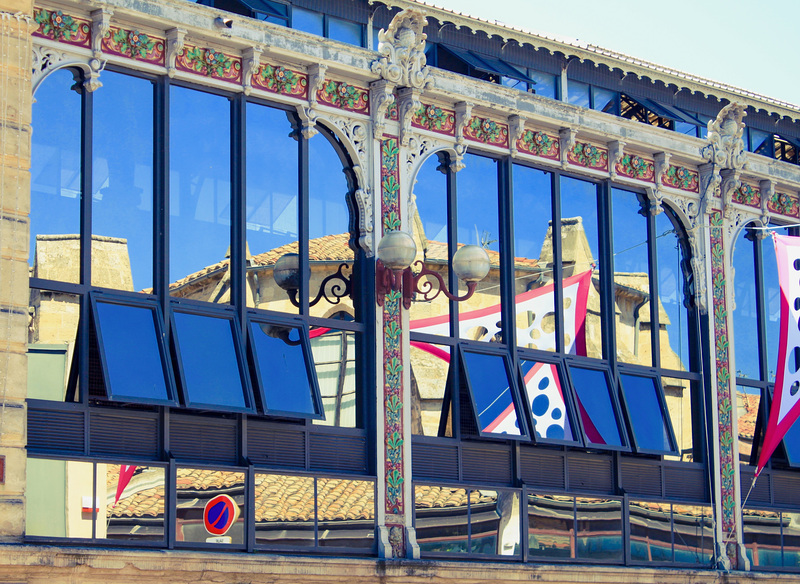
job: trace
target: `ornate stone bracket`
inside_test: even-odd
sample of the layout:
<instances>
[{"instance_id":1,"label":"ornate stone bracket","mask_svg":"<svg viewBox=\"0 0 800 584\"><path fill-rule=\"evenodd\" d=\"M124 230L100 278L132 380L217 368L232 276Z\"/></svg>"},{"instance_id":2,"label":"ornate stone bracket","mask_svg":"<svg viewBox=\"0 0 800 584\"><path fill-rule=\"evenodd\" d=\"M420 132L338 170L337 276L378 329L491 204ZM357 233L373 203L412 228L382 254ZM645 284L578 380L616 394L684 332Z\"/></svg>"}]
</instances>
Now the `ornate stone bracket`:
<instances>
[{"instance_id":1,"label":"ornate stone bracket","mask_svg":"<svg viewBox=\"0 0 800 584\"><path fill-rule=\"evenodd\" d=\"M517 145L517 141L522 137L525 127L526 118L516 115L512 115L508 117L509 131L509 141L510 153L512 157L516 157L518 153Z\"/></svg>"},{"instance_id":2,"label":"ornate stone bracket","mask_svg":"<svg viewBox=\"0 0 800 584\"><path fill-rule=\"evenodd\" d=\"M656 187L647 187L645 188L650 205L649 206L649 211L651 215L655 216L663 212L663 196L660 190Z\"/></svg>"},{"instance_id":3,"label":"ornate stone bracket","mask_svg":"<svg viewBox=\"0 0 800 584\"><path fill-rule=\"evenodd\" d=\"M108 32L110 27L113 12L105 8L96 10L91 13L92 22L91 39L92 54L95 59L101 59L102 55L102 41Z\"/></svg>"},{"instance_id":4,"label":"ornate stone bracket","mask_svg":"<svg viewBox=\"0 0 800 584\"><path fill-rule=\"evenodd\" d=\"M318 118L317 112L313 107L307 106L297 106L297 112L301 122L301 134L307 139L309 139L318 133L318 131L315 126Z\"/></svg>"},{"instance_id":5,"label":"ornate stone bracket","mask_svg":"<svg viewBox=\"0 0 800 584\"><path fill-rule=\"evenodd\" d=\"M400 126L400 144L403 148L408 146L411 129L411 123L414 113L419 110L422 106L420 99L421 91L410 87L404 87L399 89L397 95L398 111Z\"/></svg>"},{"instance_id":6,"label":"ornate stone bracket","mask_svg":"<svg viewBox=\"0 0 800 584\"><path fill-rule=\"evenodd\" d=\"M733 169L725 169L720 172L721 183L719 192L722 205L721 204L724 218L730 221L734 218L735 211L732 198L734 193L741 186L740 171Z\"/></svg>"},{"instance_id":7,"label":"ornate stone bracket","mask_svg":"<svg viewBox=\"0 0 800 584\"><path fill-rule=\"evenodd\" d=\"M359 245L366 253L367 257L374 257L374 231L373 208L373 197L370 188L366 187L356 190L355 195L356 202L359 208Z\"/></svg>"},{"instance_id":8,"label":"ornate stone bracket","mask_svg":"<svg viewBox=\"0 0 800 584\"><path fill-rule=\"evenodd\" d=\"M624 150L626 143L619 140L608 142L609 170L610 176L612 180L617 178L616 166L622 159L624 155Z\"/></svg>"},{"instance_id":9,"label":"ornate stone bracket","mask_svg":"<svg viewBox=\"0 0 800 584\"><path fill-rule=\"evenodd\" d=\"M560 151L561 159L561 165L564 170L569 166L568 155L574 146L576 141L577 131L571 128L561 128L559 131Z\"/></svg>"},{"instance_id":10,"label":"ornate stone bracket","mask_svg":"<svg viewBox=\"0 0 800 584\"><path fill-rule=\"evenodd\" d=\"M666 152L662 152L654 154L654 180L657 189L661 189L663 185L663 179L669 169L670 165L671 154Z\"/></svg>"},{"instance_id":11,"label":"ornate stone bracket","mask_svg":"<svg viewBox=\"0 0 800 584\"><path fill-rule=\"evenodd\" d=\"M370 83L370 110L372 118L373 130L373 138L379 140L383 138L386 124L386 114L390 106L395 100L394 91L395 85L385 79L381 79Z\"/></svg>"},{"instance_id":12,"label":"ornate stone bracket","mask_svg":"<svg viewBox=\"0 0 800 584\"><path fill-rule=\"evenodd\" d=\"M88 58L82 55L77 55L57 48L33 45L32 50L32 86L34 94L45 77L57 69L69 67L80 69L84 76L83 86L86 91L91 92L103 86L99 80L100 74L105 67L106 61L92 57ZM80 76L74 75L76 84L81 82Z\"/></svg>"},{"instance_id":13,"label":"ornate stone bracket","mask_svg":"<svg viewBox=\"0 0 800 584\"><path fill-rule=\"evenodd\" d=\"M463 158L466 152L466 146L464 134L464 130L468 125L472 115L473 104L469 102L460 102L455 105L456 119L455 133L456 137L455 154L451 163L451 168L455 173L464 168Z\"/></svg>"},{"instance_id":14,"label":"ornate stone bracket","mask_svg":"<svg viewBox=\"0 0 800 584\"><path fill-rule=\"evenodd\" d=\"M761 222L763 226L768 226L771 218L771 212L769 211L768 204L774 195L776 182L768 179L760 181L759 186L761 197ZM764 235L766 235L766 231L763 231Z\"/></svg>"},{"instance_id":15,"label":"ornate stone bracket","mask_svg":"<svg viewBox=\"0 0 800 584\"><path fill-rule=\"evenodd\" d=\"M166 31L167 52L166 57L167 72L169 77L174 78L176 71L176 60L178 55L184 46L186 31L178 28L173 28Z\"/></svg>"},{"instance_id":16,"label":"ornate stone bracket","mask_svg":"<svg viewBox=\"0 0 800 584\"><path fill-rule=\"evenodd\" d=\"M243 94L250 95L252 88L252 78L258 71L260 64L260 58L265 49L264 46L259 45L247 48L242 52L243 62L242 80L243 84Z\"/></svg>"},{"instance_id":17,"label":"ornate stone bracket","mask_svg":"<svg viewBox=\"0 0 800 584\"><path fill-rule=\"evenodd\" d=\"M308 100L311 108L316 108L318 104L317 93L323 87L327 70L327 65L317 64L308 67L307 71L308 77L308 84L307 88L308 92Z\"/></svg>"},{"instance_id":18,"label":"ornate stone bracket","mask_svg":"<svg viewBox=\"0 0 800 584\"><path fill-rule=\"evenodd\" d=\"M421 91L433 87L434 81L430 69L426 64L425 48L426 34L422 32L427 23L424 13L415 9L407 9L398 13L391 22L387 30L378 32L380 58L371 64L371 71L399 87L410 87Z\"/></svg>"}]
</instances>

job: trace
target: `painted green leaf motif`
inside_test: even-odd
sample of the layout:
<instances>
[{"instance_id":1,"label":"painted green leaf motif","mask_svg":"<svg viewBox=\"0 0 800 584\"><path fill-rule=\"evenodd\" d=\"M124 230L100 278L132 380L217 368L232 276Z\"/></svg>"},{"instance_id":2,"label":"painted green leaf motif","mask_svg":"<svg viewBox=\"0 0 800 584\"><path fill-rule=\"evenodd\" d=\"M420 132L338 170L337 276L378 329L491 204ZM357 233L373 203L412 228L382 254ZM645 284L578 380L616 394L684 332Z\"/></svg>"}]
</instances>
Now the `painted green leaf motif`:
<instances>
[{"instance_id":1,"label":"painted green leaf motif","mask_svg":"<svg viewBox=\"0 0 800 584\"><path fill-rule=\"evenodd\" d=\"M388 474L386 478L387 482L391 487L396 488L400 487L404 481L404 479L401 475L398 470L394 470L389 474Z\"/></svg>"},{"instance_id":2,"label":"painted green leaf motif","mask_svg":"<svg viewBox=\"0 0 800 584\"><path fill-rule=\"evenodd\" d=\"M63 11L49 11L42 9L35 13L34 21L42 27L42 35L50 36L55 40L70 40L74 34L78 33L78 24L71 16L63 14Z\"/></svg>"},{"instance_id":3,"label":"painted green leaf motif","mask_svg":"<svg viewBox=\"0 0 800 584\"><path fill-rule=\"evenodd\" d=\"M402 407L402 402L398 396L392 395L387 401L386 406L389 411L395 412L399 412Z\"/></svg>"},{"instance_id":4,"label":"painted green leaf motif","mask_svg":"<svg viewBox=\"0 0 800 584\"><path fill-rule=\"evenodd\" d=\"M715 211L710 217L710 223L711 225L716 227L720 227L723 225L723 221L721 213L719 211Z\"/></svg>"},{"instance_id":5,"label":"painted green leaf motif","mask_svg":"<svg viewBox=\"0 0 800 584\"><path fill-rule=\"evenodd\" d=\"M384 231L391 231L398 230L401 223L398 214L394 211L390 211L384 219Z\"/></svg>"},{"instance_id":6,"label":"painted green leaf motif","mask_svg":"<svg viewBox=\"0 0 800 584\"><path fill-rule=\"evenodd\" d=\"M387 442L388 447L394 449L399 449L403 445L404 441L402 437L399 432L393 432Z\"/></svg>"}]
</instances>

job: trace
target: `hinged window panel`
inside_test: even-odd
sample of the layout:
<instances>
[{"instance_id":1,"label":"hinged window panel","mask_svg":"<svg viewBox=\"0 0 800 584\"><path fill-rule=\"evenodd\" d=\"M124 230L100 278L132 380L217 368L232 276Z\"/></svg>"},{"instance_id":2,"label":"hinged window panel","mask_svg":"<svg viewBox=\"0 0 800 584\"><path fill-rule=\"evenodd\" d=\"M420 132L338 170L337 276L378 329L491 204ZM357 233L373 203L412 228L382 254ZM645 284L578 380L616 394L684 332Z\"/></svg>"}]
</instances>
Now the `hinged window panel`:
<instances>
[{"instance_id":1,"label":"hinged window panel","mask_svg":"<svg viewBox=\"0 0 800 584\"><path fill-rule=\"evenodd\" d=\"M678 454L676 443L662 389L656 377L636 375L628 373L620 373L620 392L629 421L633 442L637 452L656 454Z\"/></svg>"},{"instance_id":2,"label":"hinged window panel","mask_svg":"<svg viewBox=\"0 0 800 584\"><path fill-rule=\"evenodd\" d=\"M620 413L609 371L605 366L599 365L568 362L569 375L575 392L577 406L582 426L586 446L600 448L618 450L629 450L624 428L621 422Z\"/></svg>"}]
</instances>

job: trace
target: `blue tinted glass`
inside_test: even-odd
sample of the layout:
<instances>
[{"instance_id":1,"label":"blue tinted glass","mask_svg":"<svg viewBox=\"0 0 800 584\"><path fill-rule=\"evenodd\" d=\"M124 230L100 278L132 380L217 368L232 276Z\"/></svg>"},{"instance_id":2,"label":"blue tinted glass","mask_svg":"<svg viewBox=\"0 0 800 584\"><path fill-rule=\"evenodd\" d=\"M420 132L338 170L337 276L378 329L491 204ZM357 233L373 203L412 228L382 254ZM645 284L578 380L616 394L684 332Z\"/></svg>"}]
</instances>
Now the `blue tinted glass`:
<instances>
[{"instance_id":1,"label":"blue tinted glass","mask_svg":"<svg viewBox=\"0 0 800 584\"><path fill-rule=\"evenodd\" d=\"M300 329L268 323L250 322L250 331L265 396L267 409L271 411L288 412L313 415L317 413L314 403L312 382L308 375L308 358L303 348Z\"/></svg>"},{"instance_id":2,"label":"blue tinted glass","mask_svg":"<svg viewBox=\"0 0 800 584\"><path fill-rule=\"evenodd\" d=\"M684 269L689 269L680 242L682 232L669 212L664 212L655 217L655 236L657 252L659 304L659 325L662 332L660 338L660 367L677 370L689 370L690 361L689 355L690 341L689 313L686 304ZM662 335L665 329L668 336ZM752 266L750 272L752 278Z\"/></svg>"},{"instance_id":3,"label":"blue tinted glass","mask_svg":"<svg viewBox=\"0 0 800 584\"><path fill-rule=\"evenodd\" d=\"M557 99L558 94L557 87L557 77L553 75L532 70L529 70L529 76L536 82L533 86L533 92L537 95L553 99Z\"/></svg>"},{"instance_id":4,"label":"blue tinted glass","mask_svg":"<svg viewBox=\"0 0 800 584\"><path fill-rule=\"evenodd\" d=\"M93 94L93 142L92 235L109 236L118 239L93 242L92 259L92 285L138 291L152 286L153 170L153 85L151 81L109 71L103 74L103 87Z\"/></svg>"},{"instance_id":5,"label":"blue tinted glass","mask_svg":"<svg viewBox=\"0 0 800 584\"><path fill-rule=\"evenodd\" d=\"M502 85L510 88L517 89L521 91L528 91L528 83L512 77L501 76L500 80Z\"/></svg>"},{"instance_id":6,"label":"blue tinted glass","mask_svg":"<svg viewBox=\"0 0 800 584\"><path fill-rule=\"evenodd\" d=\"M758 347L753 342L757 337L758 328L756 288L754 254L754 242L746 238L747 230L742 230L736 242L732 260L734 275L734 291L736 302L733 312L734 349L736 350L736 377L754 379L760 379ZM738 350L741 346L745 350Z\"/></svg>"},{"instance_id":7,"label":"blue tinted glass","mask_svg":"<svg viewBox=\"0 0 800 584\"><path fill-rule=\"evenodd\" d=\"M767 363L768 369L765 381L775 382L775 373L778 360L778 353L779 343L775 341L780 338L780 301L781 295L779 286L777 262L774 239L766 236L761 242L765 311L765 324L767 343ZM779 234L787 235L788 229L781 229L775 228ZM749 346L753 346L752 340Z\"/></svg>"},{"instance_id":8,"label":"blue tinted glass","mask_svg":"<svg viewBox=\"0 0 800 584\"><path fill-rule=\"evenodd\" d=\"M167 400L169 397L155 322L154 309L149 307L121 305L97 301L96 305L97 309L97 320L102 338L102 350L104 354L109 384L108 390L109 396L114 399L132 398L147 400Z\"/></svg>"},{"instance_id":9,"label":"blue tinted glass","mask_svg":"<svg viewBox=\"0 0 800 584\"><path fill-rule=\"evenodd\" d=\"M564 395L562 383L556 365L525 360L521 360L521 365L534 426L537 439L574 440L567 403Z\"/></svg>"},{"instance_id":10,"label":"blue tinted glass","mask_svg":"<svg viewBox=\"0 0 800 584\"><path fill-rule=\"evenodd\" d=\"M676 120L674 123L674 130L680 133L696 137L698 133L698 126L687 122Z\"/></svg>"},{"instance_id":11,"label":"blue tinted glass","mask_svg":"<svg viewBox=\"0 0 800 584\"><path fill-rule=\"evenodd\" d=\"M638 448L656 451L669 451L673 449L669 435L668 428L658 395L658 391L655 380L650 378L624 374L620 376L622 389L625 399Z\"/></svg>"},{"instance_id":12,"label":"blue tinted glass","mask_svg":"<svg viewBox=\"0 0 800 584\"><path fill-rule=\"evenodd\" d=\"M349 212L347 206L348 185L341 160L331 143L322 134L317 134L309 142L310 183L309 188L309 227L311 240L328 235L341 235L348 234L349 226ZM346 253L346 238L344 248L337 250L338 254Z\"/></svg>"},{"instance_id":13,"label":"blue tinted glass","mask_svg":"<svg viewBox=\"0 0 800 584\"><path fill-rule=\"evenodd\" d=\"M501 355L489 355L464 351L464 358L469 382L481 432L514 435L521 435L517 415L514 404L510 382L504 359Z\"/></svg>"},{"instance_id":14,"label":"blue tinted glass","mask_svg":"<svg viewBox=\"0 0 800 584\"><path fill-rule=\"evenodd\" d=\"M323 36L323 14L296 7L292 8L292 28L320 36Z\"/></svg>"},{"instance_id":15,"label":"blue tinted glass","mask_svg":"<svg viewBox=\"0 0 800 584\"><path fill-rule=\"evenodd\" d=\"M605 371L586 369L570 365L570 371L578 402L578 407L586 436L590 443L600 445L621 446L623 442L620 433L616 414L611 395L611 390Z\"/></svg>"},{"instance_id":16,"label":"blue tinted glass","mask_svg":"<svg viewBox=\"0 0 800 584\"><path fill-rule=\"evenodd\" d=\"M614 114L616 114L618 109L617 105L618 97L618 93L613 91L594 87L593 90L593 97L592 108L596 110Z\"/></svg>"},{"instance_id":17,"label":"blue tinted glass","mask_svg":"<svg viewBox=\"0 0 800 584\"><path fill-rule=\"evenodd\" d=\"M783 444L785 448L788 460L791 465L796 467L800 465L800 421L796 421L788 430L783 440Z\"/></svg>"},{"instance_id":18,"label":"blue tinted glass","mask_svg":"<svg viewBox=\"0 0 800 584\"><path fill-rule=\"evenodd\" d=\"M238 408L245 408L243 381L240 374L239 363L233 340L232 322L228 319L178 312L174 312L174 318L185 385L186 398L190 405L200 404L226 406Z\"/></svg>"},{"instance_id":19,"label":"blue tinted glass","mask_svg":"<svg viewBox=\"0 0 800 584\"><path fill-rule=\"evenodd\" d=\"M590 104L590 85L571 80L569 80L567 85L568 97L569 103L582 107L589 108Z\"/></svg>"},{"instance_id":20,"label":"blue tinted glass","mask_svg":"<svg viewBox=\"0 0 800 584\"><path fill-rule=\"evenodd\" d=\"M652 352L650 348L650 310L648 246L647 223L642 204L635 193L618 189L612 189L613 217L613 241L615 298L620 312L616 320L617 337L616 342L617 356L620 361L652 365Z\"/></svg>"},{"instance_id":21,"label":"blue tinted glass","mask_svg":"<svg viewBox=\"0 0 800 584\"><path fill-rule=\"evenodd\" d=\"M334 17L328 17L328 37L335 40L358 46L362 46L362 25L354 22L344 20Z\"/></svg>"},{"instance_id":22,"label":"blue tinted glass","mask_svg":"<svg viewBox=\"0 0 800 584\"><path fill-rule=\"evenodd\" d=\"M750 141L750 151L772 156L771 148L772 134L751 128L749 129Z\"/></svg>"},{"instance_id":23,"label":"blue tinted glass","mask_svg":"<svg viewBox=\"0 0 800 584\"><path fill-rule=\"evenodd\" d=\"M75 283L79 280L78 236L80 232L81 166L81 95L70 89L76 83L71 70L61 69L51 74L39 87L35 95L32 118L31 153L30 263L37 268L33 275L40 278L59 280ZM47 257L53 257L55 249L70 251L67 257L61 252L57 261L47 261ZM68 240L63 239L67 234L73 236ZM48 236L61 236L59 240ZM41 258L37 258L37 249L41 254Z\"/></svg>"},{"instance_id":24,"label":"blue tinted glass","mask_svg":"<svg viewBox=\"0 0 800 584\"><path fill-rule=\"evenodd\" d=\"M172 283L187 278L181 286L170 291L174 294L213 302L228 301L229 297L210 296L227 268L214 274L202 274L198 272L224 260L230 244L230 103L227 98L172 85L170 99L170 257L169 276Z\"/></svg>"}]
</instances>

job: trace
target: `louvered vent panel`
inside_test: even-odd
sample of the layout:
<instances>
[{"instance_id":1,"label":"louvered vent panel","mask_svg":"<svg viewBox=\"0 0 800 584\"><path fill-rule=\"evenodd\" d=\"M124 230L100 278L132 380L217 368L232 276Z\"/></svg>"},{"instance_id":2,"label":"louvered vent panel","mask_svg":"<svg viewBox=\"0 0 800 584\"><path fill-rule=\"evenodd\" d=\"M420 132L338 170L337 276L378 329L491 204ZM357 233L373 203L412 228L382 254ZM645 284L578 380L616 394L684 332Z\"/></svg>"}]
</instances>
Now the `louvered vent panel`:
<instances>
[{"instance_id":1,"label":"louvered vent panel","mask_svg":"<svg viewBox=\"0 0 800 584\"><path fill-rule=\"evenodd\" d=\"M569 483L569 489L594 491L613 494L614 490L613 480L612 463L610 456L605 456L601 454L583 455L571 454L567 459Z\"/></svg>"},{"instance_id":2,"label":"louvered vent panel","mask_svg":"<svg viewBox=\"0 0 800 584\"><path fill-rule=\"evenodd\" d=\"M339 436L328 434L311 434L309 438L310 442L310 467L314 470L322 470L360 473L367 473L366 439L362 436Z\"/></svg>"},{"instance_id":3,"label":"louvered vent panel","mask_svg":"<svg viewBox=\"0 0 800 584\"><path fill-rule=\"evenodd\" d=\"M462 476L465 481L497 483L508 484L512 483L512 465L511 446L504 444L483 444L479 445L462 445Z\"/></svg>"},{"instance_id":4,"label":"louvered vent panel","mask_svg":"<svg viewBox=\"0 0 800 584\"><path fill-rule=\"evenodd\" d=\"M622 485L626 492L632 495L662 497L661 474L661 466L654 464L650 464L632 459L622 459L621 464Z\"/></svg>"},{"instance_id":5,"label":"louvered vent panel","mask_svg":"<svg viewBox=\"0 0 800 584\"><path fill-rule=\"evenodd\" d=\"M422 443L412 443L412 471L415 479L435 479L458 480L458 447L454 445L438 445Z\"/></svg>"},{"instance_id":6,"label":"louvered vent panel","mask_svg":"<svg viewBox=\"0 0 800 584\"><path fill-rule=\"evenodd\" d=\"M42 410L30 408L28 412L28 423L27 430L28 440L27 449L33 452L70 454L84 454L84 412L72 412L48 410Z\"/></svg>"},{"instance_id":7,"label":"louvered vent panel","mask_svg":"<svg viewBox=\"0 0 800 584\"><path fill-rule=\"evenodd\" d=\"M248 424L248 456L253 463L289 468L306 469L305 448L305 432L297 429L288 427L284 428L260 423L250 420Z\"/></svg>"},{"instance_id":8,"label":"louvered vent panel","mask_svg":"<svg viewBox=\"0 0 800 584\"><path fill-rule=\"evenodd\" d=\"M763 473L753 488L748 498L748 506L758 503L764 503L769 504L771 501L771 482L769 473ZM741 493L747 494L753 481L754 472L743 471L740 475L741 481Z\"/></svg>"},{"instance_id":9,"label":"louvered vent panel","mask_svg":"<svg viewBox=\"0 0 800 584\"><path fill-rule=\"evenodd\" d=\"M565 489L565 471L564 458L562 454L538 450L534 448L522 446L520 453L521 474L524 482L529 486L561 490Z\"/></svg>"},{"instance_id":10,"label":"louvered vent panel","mask_svg":"<svg viewBox=\"0 0 800 584\"><path fill-rule=\"evenodd\" d=\"M237 464L239 459L237 440L237 425L235 420L215 419L210 417L178 415L173 414L170 419L170 452L176 459L200 462L211 462L231 464Z\"/></svg>"},{"instance_id":11,"label":"louvered vent panel","mask_svg":"<svg viewBox=\"0 0 800 584\"><path fill-rule=\"evenodd\" d=\"M702 502L709 501L708 482L706 471L702 466L696 466L695 465L682 467L668 466L664 466L665 488L665 497Z\"/></svg>"},{"instance_id":12,"label":"louvered vent panel","mask_svg":"<svg viewBox=\"0 0 800 584\"><path fill-rule=\"evenodd\" d=\"M774 493L774 500L776 505L783 505L800 506L800 478L793 476L773 473L772 478L772 482Z\"/></svg>"},{"instance_id":13,"label":"louvered vent panel","mask_svg":"<svg viewBox=\"0 0 800 584\"><path fill-rule=\"evenodd\" d=\"M90 417L90 453L94 455L107 455L134 456L143 458L156 459L160 457L159 446L159 432L158 419L153 416L139 416L111 414L103 412L91 412Z\"/></svg>"}]
</instances>

